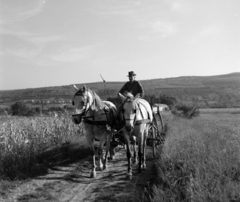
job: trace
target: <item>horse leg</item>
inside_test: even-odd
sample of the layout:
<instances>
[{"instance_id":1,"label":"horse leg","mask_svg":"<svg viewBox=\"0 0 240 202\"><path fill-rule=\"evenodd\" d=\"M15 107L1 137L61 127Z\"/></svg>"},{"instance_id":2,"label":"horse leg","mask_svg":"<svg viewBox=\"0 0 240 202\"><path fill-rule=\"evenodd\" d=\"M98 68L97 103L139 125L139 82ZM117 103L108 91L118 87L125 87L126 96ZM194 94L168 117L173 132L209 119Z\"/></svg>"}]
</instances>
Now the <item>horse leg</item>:
<instances>
[{"instance_id":1,"label":"horse leg","mask_svg":"<svg viewBox=\"0 0 240 202\"><path fill-rule=\"evenodd\" d=\"M88 144L89 142L91 157L92 155L92 170L90 176L90 178L95 178L96 176L96 170L95 155L95 150L93 142L94 140L90 138L87 138Z\"/></svg>"},{"instance_id":2,"label":"horse leg","mask_svg":"<svg viewBox=\"0 0 240 202\"><path fill-rule=\"evenodd\" d=\"M136 137L134 136L132 137L133 149L133 164L136 164L137 162L137 158L136 145Z\"/></svg>"},{"instance_id":3,"label":"horse leg","mask_svg":"<svg viewBox=\"0 0 240 202\"><path fill-rule=\"evenodd\" d=\"M143 170L146 170L146 141L148 134L148 128L144 134L143 139L143 148L142 152L143 150L142 162L142 166Z\"/></svg>"},{"instance_id":4,"label":"horse leg","mask_svg":"<svg viewBox=\"0 0 240 202\"><path fill-rule=\"evenodd\" d=\"M100 139L100 142L98 150L98 162L96 170L98 171L102 171L103 169L103 162L102 164L103 160L103 148L105 141L105 139Z\"/></svg>"},{"instance_id":5,"label":"horse leg","mask_svg":"<svg viewBox=\"0 0 240 202\"><path fill-rule=\"evenodd\" d=\"M107 169L107 159L108 153L110 149L110 145L112 137L112 133L108 134L107 135L107 139L106 150L105 157L103 161L103 170ZM111 156L111 151L110 154Z\"/></svg>"},{"instance_id":6,"label":"horse leg","mask_svg":"<svg viewBox=\"0 0 240 202\"><path fill-rule=\"evenodd\" d=\"M109 160L113 160L115 157L115 149L116 145L114 145L115 139L114 141L113 134L112 132L111 134L110 144L109 151L110 155Z\"/></svg>"},{"instance_id":7,"label":"horse leg","mask_svg":"<svg viewBox=\"0 0 240 202\"><path fill-rule=\"evenodd\" d=\"M122 145L123 149L126 149L126 142L127 141L123 140L123 144Z\"/></svg>"},{"instance_id":8,"label":"horse leg","mask_svg":"<svg viewBox=\"0 0 240 202\"><path fill-rule=\"evenodd\" d=\"M110 144L109 152L110 154L109 160L114 160L115 156L115 147Z\"/></svg>"},{"instance_id":9,"label":"horse leg","mask_svg":"<svg viewBox=\"0 0 240 202\"><path fill-rule=\"evenodd\" d=\"M142 161L142 138L140 138L142 137L138 138L138 157L139 159L138 166L139 164L138 168L138 172L141 173Z\"/></svg>"},{"instance_id":10,"label":"horse leg","mask_svg":"<svg viewBox=\"0 0 240 202\"><path fill-rule=\"evenodd\" d=\"M132 155L131 153L130 144L130 140L129 136L126 136L125 134L125 138L127 150L126 155L127 153L128 167L128 171L127 176L131 181L132 177L132 173L131 160Z\"/></svg>"}]
</instances>

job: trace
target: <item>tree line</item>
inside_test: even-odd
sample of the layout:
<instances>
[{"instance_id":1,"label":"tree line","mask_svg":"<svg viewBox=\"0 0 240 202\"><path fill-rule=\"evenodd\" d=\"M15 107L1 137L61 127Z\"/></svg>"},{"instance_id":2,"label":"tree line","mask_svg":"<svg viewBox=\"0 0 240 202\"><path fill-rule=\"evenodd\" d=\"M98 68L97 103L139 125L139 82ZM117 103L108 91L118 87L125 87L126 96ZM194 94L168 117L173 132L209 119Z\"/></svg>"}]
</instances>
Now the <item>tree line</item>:
<instances>
[{"instance_id":1,"label":"tree line","mask_svg":"<svg viewBox=\"0 0 240 202\"><path fill-rule=\"evenodd\" d=\"M73 110L73 106L69 105L50 107L44 109L41 107L33 107L30 105L22 101L20 101L11 105L10 108L1 109L0 114L9 114L13 116L33 116L43 114L48 115L52 113L53 112L62 113L66 112L70 112ZM189 118L195 117L195 116L199 115L199 108L197 104L189 105L184 104L176 98L164 95L159 95L161 96L157 97L153 95L146 95L142 98L146 100L150 103L152 107L155 103L159 103L168 105L172 113L178 116ZM112 102L117 106L115 107L119 108L121 104L121 100L117 97L108 97L107 100Z\"/></svg>"}]
</instances>

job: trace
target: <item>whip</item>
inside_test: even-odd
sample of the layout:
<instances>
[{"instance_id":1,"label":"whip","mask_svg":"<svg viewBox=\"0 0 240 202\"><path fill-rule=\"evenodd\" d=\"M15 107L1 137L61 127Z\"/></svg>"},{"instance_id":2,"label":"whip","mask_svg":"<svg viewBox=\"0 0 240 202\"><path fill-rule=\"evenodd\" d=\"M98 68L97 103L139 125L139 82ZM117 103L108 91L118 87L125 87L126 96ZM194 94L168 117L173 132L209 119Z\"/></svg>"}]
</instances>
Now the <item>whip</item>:
<instances>
[{"instance_id":1,"label":"whip","mask_svg":"<svg viewBox=\"0 0 240 202\"><path fill-rule=\"evenodd\" d=\"M102 78L104 85L104 91L108 93L107 94L108 98L110 98L108 91L105 84L106 84L106 82L100 73L100 77Z\"/></svg>"}]
</instances>

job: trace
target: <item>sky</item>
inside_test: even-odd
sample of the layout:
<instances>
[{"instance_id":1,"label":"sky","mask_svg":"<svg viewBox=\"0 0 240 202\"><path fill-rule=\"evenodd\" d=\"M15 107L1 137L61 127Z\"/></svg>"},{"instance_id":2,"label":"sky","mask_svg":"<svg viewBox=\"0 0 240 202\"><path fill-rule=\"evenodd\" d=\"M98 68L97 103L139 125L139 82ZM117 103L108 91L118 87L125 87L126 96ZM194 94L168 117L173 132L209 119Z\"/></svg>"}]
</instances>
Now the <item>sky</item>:
<instances>
[{"instance_id":1,"label":"sky","mask_svg":"<svg viewBox=\"0 0 240 202\"><path fill-rule=\"evenodd\" d=\"M227 74L240 71L240 0L107 0L0 0L0 90L33 88L97 82L101 80L100 73L106 81L128 81L128 71L134 71L137 75L135 80L143 80L184 76L203 76Z\"/></svg>"}]
</instances>

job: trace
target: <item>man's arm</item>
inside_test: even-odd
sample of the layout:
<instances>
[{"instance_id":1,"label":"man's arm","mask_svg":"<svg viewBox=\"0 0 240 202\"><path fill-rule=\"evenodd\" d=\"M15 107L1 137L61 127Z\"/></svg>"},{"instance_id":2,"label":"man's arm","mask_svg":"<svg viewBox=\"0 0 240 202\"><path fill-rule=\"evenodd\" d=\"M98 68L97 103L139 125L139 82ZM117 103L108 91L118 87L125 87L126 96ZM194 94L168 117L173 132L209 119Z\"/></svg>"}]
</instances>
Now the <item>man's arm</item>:
<instances>
[{"instance_id":1,"label":"man's arm","mask_svg":"<svg viewBox=\"0 0 240 202\"><path fill-rule=\"evenodd\" d=\"M120 89L119 93L124 94L124 93L127 89L126 90L127 83L125 83L123 87Z\"/></svg>"}]
</instances>

